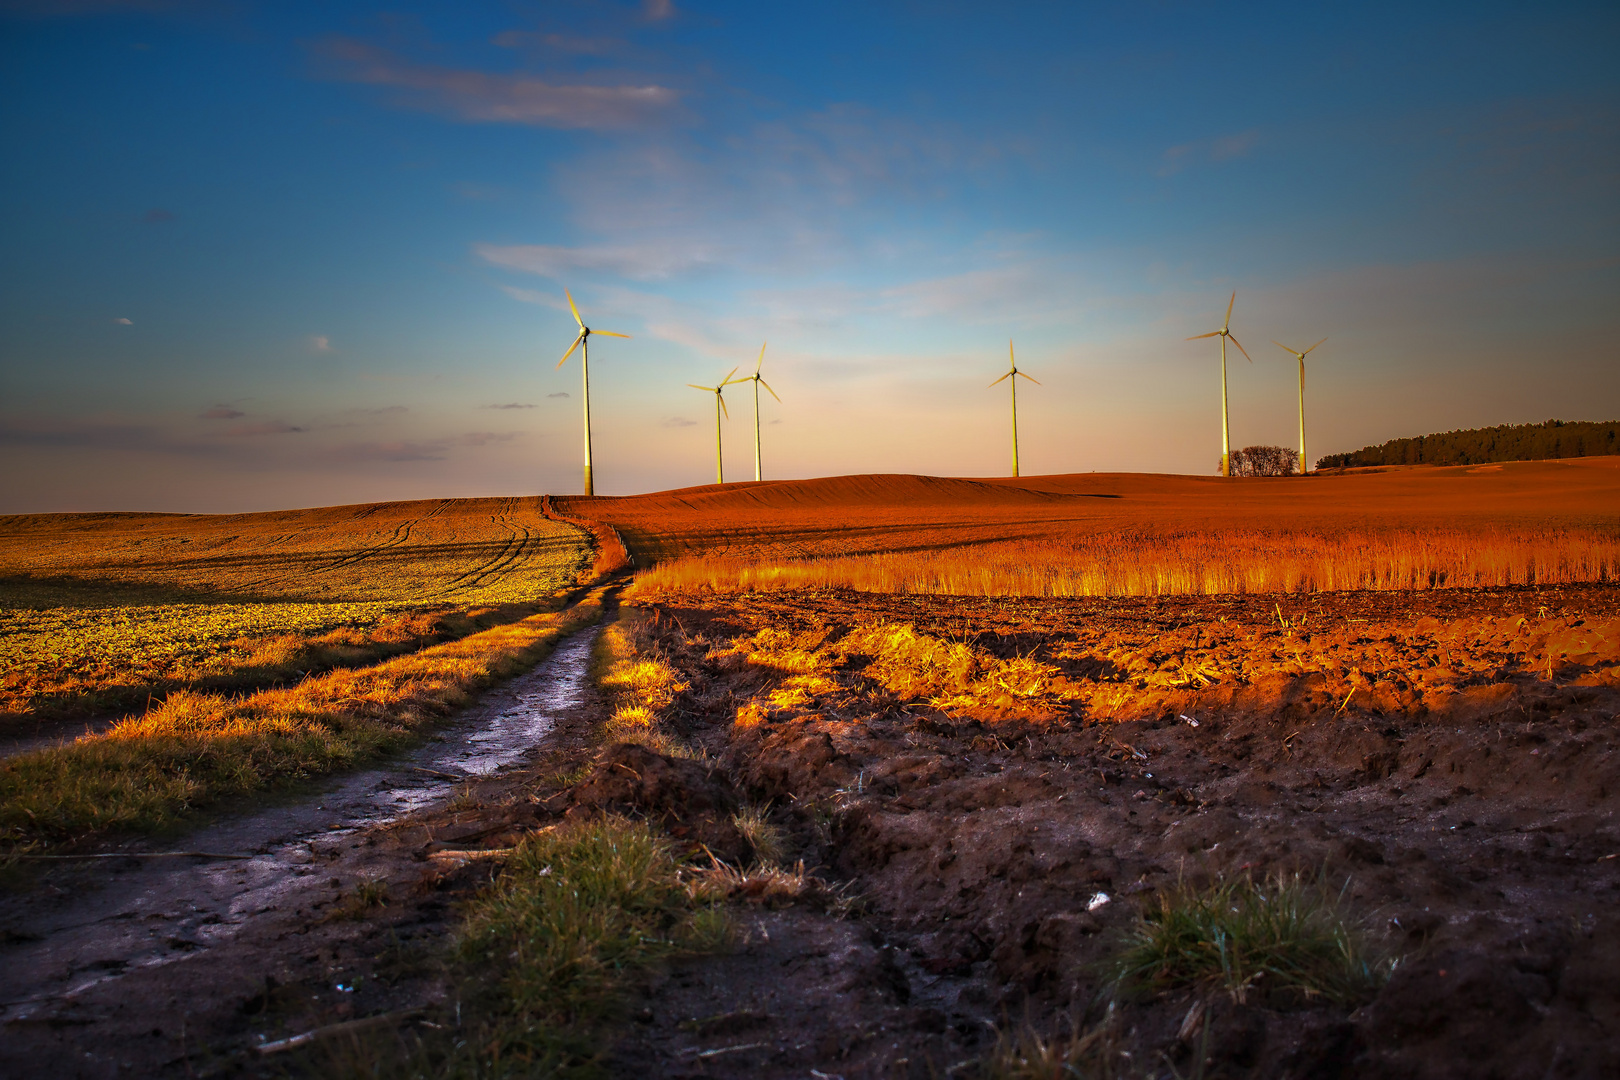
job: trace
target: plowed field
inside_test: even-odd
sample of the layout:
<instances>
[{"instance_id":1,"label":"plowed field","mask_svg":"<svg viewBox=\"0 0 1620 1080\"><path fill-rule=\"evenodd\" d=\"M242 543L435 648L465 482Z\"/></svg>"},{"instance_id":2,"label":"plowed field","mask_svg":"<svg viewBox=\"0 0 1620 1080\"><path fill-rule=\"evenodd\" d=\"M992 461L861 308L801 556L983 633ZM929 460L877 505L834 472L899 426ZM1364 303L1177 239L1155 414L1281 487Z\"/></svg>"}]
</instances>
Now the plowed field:
<instances>
[{"instance_id":1,"label":"plowed field","mask_svg":"<svg viewBox=\"0 0 1620 1080\"><path fill-rule=\"evenodd\" d=\"M647 1018L617 1051L624 1075L795 1076L794 1046L816 1048L816 1068L849 1076L931 1076L966 1061L964 1075L1061 1076L1061 1071L1009 1071L989 1025L1026 1032L1062 1049L1077 1030L1101 1039L1073 1075L1288 1077L1603 1077L1620 1067L1620 824L1614 809L1620 786L1620 591L1572 588L1327 595L1281 610L1272 599L995 600L805 592L650 599L658 647L690 688L671 708L671 729L720 765L684 799L654 754L622 747L575 797L634 807L725 851L716 782L739 803L770 804L800 857L864 897L863 927L842 963L767 971L736 961L691 964L646 997ZM1194 985L1120 996L1107 974L1125 935L1174 890L1285 875L1326 882L1395 968L1370 997L1341 1003L1289 994L1262 978L1239 992ZM683 1017L750 1017L740 1048L697 1073L679 1063L729 1040L692 1038Z\"/></svg>"}]
</instances>

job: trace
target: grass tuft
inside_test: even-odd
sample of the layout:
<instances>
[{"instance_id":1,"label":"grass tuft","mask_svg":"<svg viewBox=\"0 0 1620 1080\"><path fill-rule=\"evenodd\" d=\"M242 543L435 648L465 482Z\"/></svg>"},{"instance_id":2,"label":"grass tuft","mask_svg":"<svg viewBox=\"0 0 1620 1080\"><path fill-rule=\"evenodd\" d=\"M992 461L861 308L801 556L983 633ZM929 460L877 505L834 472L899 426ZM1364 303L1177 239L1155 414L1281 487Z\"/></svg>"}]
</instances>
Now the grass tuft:
<instances>
[{"instance_id":1,"label":"grass tuft","mask_svg":"<svg viewBox=\"0 0 1620 1080\"><path fill-rule=\"evenodd\" d=\"M1159 894L1157 905L1146 907L1123 943L1112 972L1118 988L1126 994L1152 994L1183 988L1220 989L1241 1003L1254 993L1276 1001L1323 1000L1350 1005L1369 999L1387 979L1397 961L1377 950L1368 932L1344 911L1343 898L1319 878L1307 879L1295 873L1258 884L1247 878L1222 881L1202 890L1183 885Z\"/></svg>"},{"instance_id":2,"label":"grass tuft","mask_svg":"<svg viewBox=\"0 0 1620 1080\"><path fill-rule=\"evenodd\" d=\"M458 961L468 981L481 988L482 1030L454 1051L441 1074L453 1076L522 1075L588 1075L598 1070L603 1027L617 1016L624 977L668 957L721 948L731 935L725 913L708 901L713 890L691 886L670 844L644 824L619 818L565 824L528 838L514 850L499 880L471 904L458 947Z\"/></svg>"},{"instance_id":3,"label":"grass tuft","mask_svg":"<svg viewBox=\"0 0 1620 1080\"><path fill-rule=\"evenodd\" d=\"M746 804L732 819L732 823L749 843L757 862L763 865L779 864L785 857L787 844L782 830L768 820L769 806L761 807Z\"/></svg>"},{"instance_id":4,"label":"grass tuft","mask_svg":"<svg viewBox=\"0 0 1620 1080\"><path fill-rule=\"evenodd\" d=\"M1083 1032L1077 1024L1066 1034L1048 1037L1027 1023L1015 1029L999 1031L996 1043L974 1074L978 1080L1113 1080L1125 1076L1130 1055L1123 1053L1118 1029L1111 1014L1101 1023Z\"/></svg>"}]
</instances>

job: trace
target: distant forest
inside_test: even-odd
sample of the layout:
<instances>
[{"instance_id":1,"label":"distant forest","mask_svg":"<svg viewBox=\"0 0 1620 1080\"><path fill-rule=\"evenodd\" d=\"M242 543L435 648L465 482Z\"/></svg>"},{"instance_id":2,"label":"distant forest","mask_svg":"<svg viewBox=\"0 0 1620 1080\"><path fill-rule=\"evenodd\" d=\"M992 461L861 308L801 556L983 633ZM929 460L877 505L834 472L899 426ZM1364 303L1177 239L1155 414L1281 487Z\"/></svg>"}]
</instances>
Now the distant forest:
<instances>
[{"instance_id":1,"label":"distant forest","mask_svg":"<svg viewBox=\"0 0 1620 1080\"><path fill-rule=\"evenodd\" d=\"M1569 422L1550 420L1539 424L1505 425L1392 440L1380 446L1370 446L1354 452L1324 456L1317 461L1317 468L1426 464L1441 466L1620 454L1620 422Z\"/></svg>"}]
</instances>

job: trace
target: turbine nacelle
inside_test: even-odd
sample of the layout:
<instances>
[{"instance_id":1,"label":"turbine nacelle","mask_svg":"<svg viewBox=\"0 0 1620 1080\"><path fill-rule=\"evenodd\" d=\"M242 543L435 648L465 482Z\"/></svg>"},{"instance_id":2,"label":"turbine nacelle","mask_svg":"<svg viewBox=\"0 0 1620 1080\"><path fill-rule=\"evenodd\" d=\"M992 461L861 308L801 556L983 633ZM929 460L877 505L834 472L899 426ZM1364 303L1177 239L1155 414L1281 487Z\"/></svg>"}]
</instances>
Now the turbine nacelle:
<instances>
[{"instance_id":1,"label":"turbine nacelle","mask_svg":"<svg viewBox=\"0 0 1620 1080\"><path fill-rule=\"evenodd\" d=\"M629 339L632 335L608 331L594 331L584 324L569 291L565 287L565 294L571 311L579 328L579 332L569 348L555 366L560 369L578 347L588 339L593 333L602 336L609 336Z\"/></svg>"},{"instance_id":2,"label":"turbine nacelle","mask_svg":"<svg viewBox=\"0 0 1620 1080\"><path fill-rule=\"evenodd\" d=\"M1246 350L1229 330L1230 317L1235 303L1235 290L1231 297L1225 319L1221 329L1189 337L1185 340L1196 340L1213 337L1218 337L1229 339L1243 354L1249 362L1253 362Z\"/></svg>"}]
</instances>

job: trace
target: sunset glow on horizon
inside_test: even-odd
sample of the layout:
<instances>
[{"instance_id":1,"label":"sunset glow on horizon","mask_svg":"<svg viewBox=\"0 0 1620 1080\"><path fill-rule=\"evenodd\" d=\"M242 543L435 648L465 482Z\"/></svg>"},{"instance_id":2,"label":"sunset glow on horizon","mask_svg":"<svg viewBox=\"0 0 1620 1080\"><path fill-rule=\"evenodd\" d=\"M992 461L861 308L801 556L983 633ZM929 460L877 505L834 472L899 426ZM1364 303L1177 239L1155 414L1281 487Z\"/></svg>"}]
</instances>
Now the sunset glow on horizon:
<instances>
[{"instance_id":1,"label":"sunset glow on horizon","mask_svg":"<svg viewBox=\"0 0 1620 1080\"><path fill-rule=\"evenodd\" d=\"M576 332L564 287L592 322L633 336L589 343L596 493L618 495L703 484L715 477L713 402L686 388L749 372L767 339L761 439L767 480L873 472L996 477L1011 471L1006 387L987 389L1017 349L1019 449L1021 473L1213 472L1222 447L1217 345L1185 338L1217 327L1235 289L1232 329L1254 360L1229 352L1232 445L1296 444L1296 360L1270 343L1309 346L1310 457L1457 427L1620 417L1620 12L1603 3L1367 5L1326 13L1285 5L824 5L802 11L735 3L400 4L14 0L0 4L6 158L0 251L0 513L107 510L226 512L449 496L579 492L581 386L577 361L555 368ZM725 476L753 478L753 398L741 385L726 397Z\"/></svg>"}]
</instances>

